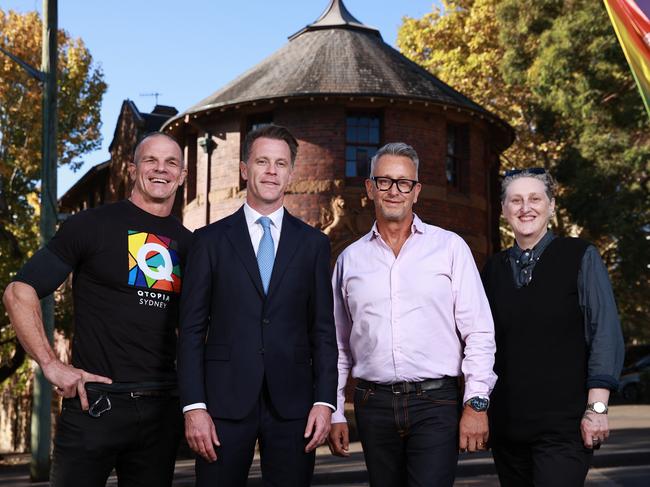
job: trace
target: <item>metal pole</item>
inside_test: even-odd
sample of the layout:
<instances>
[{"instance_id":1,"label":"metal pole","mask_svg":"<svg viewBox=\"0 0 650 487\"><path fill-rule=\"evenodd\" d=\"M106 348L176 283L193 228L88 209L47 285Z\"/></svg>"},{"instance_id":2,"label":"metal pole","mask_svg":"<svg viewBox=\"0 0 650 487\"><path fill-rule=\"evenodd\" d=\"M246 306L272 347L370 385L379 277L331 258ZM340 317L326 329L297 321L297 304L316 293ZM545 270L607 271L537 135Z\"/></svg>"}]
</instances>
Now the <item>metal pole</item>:
<instances>
[{"instance_id":1,"label":"metal pole","mask_svg":"<svg viewBox=\"0 0 650 487\"><path fill-rule=\"evenodd\" d=\"M56 145L57 119L57 34L58 30L57 11L57 0L43 0L42 71L44 75L42 164L41 181L41 214L40 223L41 247L51 239L55 232L57 217L57 149ZM32 481L44 481L49 478L51 442L51 415L52 389L39 368L35 377L34 384L31 429L31 454L30 477ZM54 321L54 300L52 295L41 301L44 329L51 343L53 339Z\"/></svg>"}]
</instances>

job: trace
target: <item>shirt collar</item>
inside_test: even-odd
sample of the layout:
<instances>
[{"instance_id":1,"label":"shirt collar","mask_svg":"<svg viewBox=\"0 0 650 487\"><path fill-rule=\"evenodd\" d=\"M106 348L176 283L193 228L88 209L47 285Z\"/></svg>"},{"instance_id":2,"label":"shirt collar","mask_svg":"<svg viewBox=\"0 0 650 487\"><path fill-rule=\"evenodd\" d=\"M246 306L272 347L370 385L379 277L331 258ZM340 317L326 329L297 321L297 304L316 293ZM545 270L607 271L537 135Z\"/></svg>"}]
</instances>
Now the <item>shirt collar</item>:
<instances>
[{"instance_id":1,"label":"shirt collar","mask_svg":"<svg viewBox=\"0 0 650 487\"><path fill-rule=\"evenodd\" d=\"M540 241L536 244L532 250L532 258L539 258L543 252L548 246L555 236L551 231L547 231ZM510 248L510 254L515 260L519 260L522 254L526 249L521 249L515 240L514 246Z\"/></svg>"},{"instance_id":2,"label":"shirt collar","mask_svg":"<svg viewBox=\"0 0 650 487\"><path fill-rule=\"evenodd\" d=\"M419 233L421 234L425 233L425 225L417 215L413 212L413 221L411 225L411 234L415 233ZM377 226L377 222L375 221L368 236L368 240L372 240L372 239L380 236Z\"/></svg>"},{"instance_id":3,"label":"shirt collar","mask_svg":"<svg viewBox=\"0 0 650 487\"><path fill-rule=\"evenodd\" d=\"M414 213L413 216L414 216L412 225L411 230L412 228L412 233L418 233L422 234L425 233L425 225L418 216Z\"/></svg>"},{"instance_id":4,"label":"shirt collar","mask_svg":"<svg viewBox=\"0 0 650 487\"><path fill-rule=\"evenodd\" d=\"M258 219L263 216L268 216L271 221L273 226L280 230L282 227L282 222L284 214L284 207L281 207L270 214L266 215L263 215L254 209L249 205L245 201L244 206L244 212L246 221L249 228L256 224Z\"/></svg>"}]
</instances>

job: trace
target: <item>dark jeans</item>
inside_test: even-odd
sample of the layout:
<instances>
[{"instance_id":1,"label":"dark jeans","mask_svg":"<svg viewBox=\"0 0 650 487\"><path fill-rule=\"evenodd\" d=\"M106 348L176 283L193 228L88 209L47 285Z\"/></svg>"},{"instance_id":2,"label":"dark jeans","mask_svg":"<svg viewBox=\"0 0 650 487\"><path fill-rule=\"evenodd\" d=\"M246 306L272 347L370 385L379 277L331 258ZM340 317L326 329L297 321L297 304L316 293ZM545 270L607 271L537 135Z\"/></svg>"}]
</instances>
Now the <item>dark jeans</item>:
<instances>
[{"instance_id":1,"label":"dark jeans","mask_svg":"<svg viewBox=\"0 0 650 487\"><path fill-rule=\"evenodd\" d=\"M593 455L593 450L585 448L577 432L573 438L569 438L553 436L541 436L536 441L524 444L510 443L500 443L492 446L492 451L501 486L506 487L575 487L583 486Z\"/></svg>"},{"instance_id":2,"label":"dark jeans","mask_svg":"<svg viewBox=\"0 0 650 487\"><path fill-rule=\"evenodd\" d=\"M354 400L356 421L370 480L370 487L440 487L453 485L458 455L459 394L457 385L453 383L436 390L396 394L379 388L375 389L356 386Z\"/></svg>"},{"instance_id":3,"label":"dark jeans","mask_svg":"<svg viewBox=\"0 0 650 487\"><path fill-rule=\"evenodd\" d=\"M250 467L253 459L256 441L259 441L262 478L264 487L306 487L310 485L314 467L315 452L305 453L304 449L309 440L303 437L308 418L292 419L284 419L279 416L270 399L266 385L264 385L258 402L251 413L241 420L229 420L213 418L221 446L216 448L218 458L215 462L209 463L201 457L196 458L196 487L244 487L247 482Z\"/></svg>"},{"instance_id":4,"label":"dark jeans","mask_svg":"<svg viewBox=\"0 0 650 487\"><path fill-rule=\"evenodd\" d=\"M104 487L113 467L117 472L119 487L160 487L171 486L177 449L182 431L182 417L178 397L133 397L128 393L108 393L112 408L97 417L90 416L88 412L82 410L78 398L64 399L62 411L58 421L54 445L52 468L50 478L52 487ZM90 405L99 398L100 393L88 390L88 398Z\"/></svg>"}]
</instances>

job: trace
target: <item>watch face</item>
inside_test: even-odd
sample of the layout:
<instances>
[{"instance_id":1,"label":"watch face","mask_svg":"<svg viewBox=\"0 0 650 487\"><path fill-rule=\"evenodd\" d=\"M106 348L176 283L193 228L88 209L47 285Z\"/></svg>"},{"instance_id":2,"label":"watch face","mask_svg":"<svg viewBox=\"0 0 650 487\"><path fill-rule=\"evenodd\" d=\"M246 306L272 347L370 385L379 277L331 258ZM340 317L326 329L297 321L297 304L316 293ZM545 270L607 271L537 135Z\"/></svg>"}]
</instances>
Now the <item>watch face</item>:
<instances>
[{"instance_id":1,"label":"watch face","mask_svg":"<svg viewBox=\"0 0 650 487\"><path fill-rule=\"evenodd\" d=\"M469 400L468 403L472 409L473 409L478 412L486 411L488 408L489 404L489 400L484 398L474 397Z\"/></svg>"},{"instance_id":2,"label":"watch face","mask_svg":"<svg viewBox=\"0 0 650 487\"><path fill-rule=\"evenodd\" d=\"M598 413L604 413L606 410L607 409L604 403L600 402L596 402L594 403L593 404L593 410Z\"/></svg>"}]
</instances>

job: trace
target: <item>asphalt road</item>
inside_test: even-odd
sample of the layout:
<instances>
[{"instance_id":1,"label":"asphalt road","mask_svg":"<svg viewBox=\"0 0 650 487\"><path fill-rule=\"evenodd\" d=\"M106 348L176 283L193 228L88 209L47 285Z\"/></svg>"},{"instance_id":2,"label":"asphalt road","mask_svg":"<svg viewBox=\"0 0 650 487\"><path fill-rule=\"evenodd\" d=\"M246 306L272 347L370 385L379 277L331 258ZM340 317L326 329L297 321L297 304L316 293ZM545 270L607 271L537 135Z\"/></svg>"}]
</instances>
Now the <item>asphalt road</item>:
<instances>
[{"instance_id":1,"label":"asphalt road","mask_svg":"<svg viewBox=\"0 0 650 487\"><path fill-rule=\"evenodd\" d=\"M619 487L650 487L650 405L621 405L611 407L609 413L611 433L610 438L594 456L594 464L587 478L586 486ZM352 443L351 448L351 458L342 459L331 456L327 447L318 448L313 486L359 487L368 486L367 475L361 449L359 443ZM488 487L499 486L490 453L473 454L462 454L458 466L456 486L481 486ZM39 487L48 486L48 482L30 483L27 463L29 459L28 455L15 456L14 465L0 464L0 487ZM174 487L188 487L194 485L194 465L192 460L179 460L176 464ZM248 487L257 487L262 485L257 455L250 472ZM117 479L111 476L107 486L117 486Z\"/></svg>"}]
</instances>

